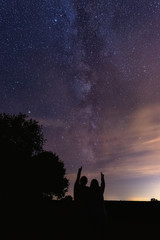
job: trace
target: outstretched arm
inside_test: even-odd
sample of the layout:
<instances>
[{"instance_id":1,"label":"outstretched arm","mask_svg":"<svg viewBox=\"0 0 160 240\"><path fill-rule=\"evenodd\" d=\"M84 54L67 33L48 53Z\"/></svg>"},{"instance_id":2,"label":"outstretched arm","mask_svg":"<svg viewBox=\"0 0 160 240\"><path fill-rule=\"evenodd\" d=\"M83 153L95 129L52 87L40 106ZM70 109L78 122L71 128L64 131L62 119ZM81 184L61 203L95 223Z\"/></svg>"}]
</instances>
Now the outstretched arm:
<instances>
[{"instance_id":1,"label":"outstretched arm","mask_svg":"<svg viewBox=\"0 0 160 240\"><path fill-rule=\"evenodd\" d=\"M104 175L101 171L101 187L103 194L105 189L105 184Z\"/></svg>"}]
</instances>

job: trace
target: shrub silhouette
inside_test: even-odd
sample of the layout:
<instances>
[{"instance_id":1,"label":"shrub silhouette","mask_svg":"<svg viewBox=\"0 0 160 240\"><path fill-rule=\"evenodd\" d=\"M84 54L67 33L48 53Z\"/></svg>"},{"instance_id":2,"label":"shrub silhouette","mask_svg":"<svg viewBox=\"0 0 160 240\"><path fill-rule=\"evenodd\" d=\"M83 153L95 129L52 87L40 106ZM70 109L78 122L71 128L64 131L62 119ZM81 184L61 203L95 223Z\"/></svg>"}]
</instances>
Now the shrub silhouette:
<instances>
[{"instance_id":1,"label":"shrub silhouette","mask_svg":"<svg viewBox=\"0 0 160 240\"><path fill-rule=\"evenodd\" d=\"M66 171L64 167L64 162L60 161L58 156L49 151L44 151L33 157L34 170L34 174L35 173L33 182L35 183L35 187L37 195L39 198L46 199L51 199L54 197L59 198L57 199L64 197L65 193L67 192L69 183L67 178L65 177L65 173Z\"/></svg>"}]
</instances>

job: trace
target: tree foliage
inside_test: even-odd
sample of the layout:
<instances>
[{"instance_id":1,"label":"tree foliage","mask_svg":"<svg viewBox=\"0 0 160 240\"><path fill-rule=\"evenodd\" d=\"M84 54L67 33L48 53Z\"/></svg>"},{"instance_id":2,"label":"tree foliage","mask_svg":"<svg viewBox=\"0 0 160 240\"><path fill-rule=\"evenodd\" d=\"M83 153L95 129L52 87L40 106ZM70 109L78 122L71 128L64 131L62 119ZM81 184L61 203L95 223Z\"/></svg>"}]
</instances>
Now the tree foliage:
<instances>
[{"instance_id":1,"label":"tree foliage","mask_svg":"<svg viewBox=\"0 0 160 240\"><path fill-rule=\"evenodd\" d=\"M59 157L51 152L47 151L45 151L33 157L33 160L35 168L36 176L35 174L36 182L36 187L35 187L38 191L38 196L44 197L52 199L53 196L60 198L64 197L65 194L68 188L68 184L69 184L67 179L65 176L66 171L64 167L64 163L63 162L59 160Z\"/></svg>"},{"instance_id":2,"label":"tree foliage","mask_svg":"<svg viewBox=\"0 0 160 240\"><path fill-rule=\"evenodd\" d=\"M47 152L43 150L43 146L45 141L43 135L42 130L42 126L39 125L38 122L32 119L28 119L27 115L19 113L18 115L11 115L3 113L0 116L0 140L1 158L0 162L1 166L0 171L0 199L31 199L35 198L38 199L42 199L42 195L46 195L47 198L53 195L57 196L58 198L63 197L67 190L68 184L68 180L64 177L65 173L65 170L63 162L59 161L59 157L51 152Z\"/></svg>"},{"instance_id":3,"label":"tree foliage","mask_svg":"<svg viewBox=\"0 0 160 240\"><path fill-rule=\"evenodd\" d=\"M2 149L6 154L10 148L13 157L14 152L15 153L17 157L18 156L22 155L26 157L30 157L37 153L41 152L43 148L44 140L42 130L42 126L38 125L37 121L31 119L27 119L27 115L21 113L17 115L11 115L3 113L4 114L0 114L0 145Z\"/></svg>"}]
</instances>

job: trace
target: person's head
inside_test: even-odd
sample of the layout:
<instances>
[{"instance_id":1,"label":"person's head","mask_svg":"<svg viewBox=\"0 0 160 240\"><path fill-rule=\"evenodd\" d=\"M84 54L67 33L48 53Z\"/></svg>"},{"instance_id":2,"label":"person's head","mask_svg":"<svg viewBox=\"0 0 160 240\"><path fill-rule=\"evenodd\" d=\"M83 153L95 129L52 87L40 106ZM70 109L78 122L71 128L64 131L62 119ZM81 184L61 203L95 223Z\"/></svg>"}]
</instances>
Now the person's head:
<instances>
[{"instance_id":1,"label":"person's head","mask_svg":"<svg viewBox=\"0 0 160 240\"><path fill-rule=\"evenodd\" d=\"M82 176L80 180L81 185L85 185L84 186L87 184L88 180L86 176Z\"/></svg>"},{"instance_id":2,"label":"person's head","mask_svg":"<svg viewBox=\"0 0 160 240\"><path fill-rule=\"evenodd\" d=\"M95 189L99 187L99 183L98 183L97 179L92 179L90 186L90 188Z\"/></svg>"}]
</instances>

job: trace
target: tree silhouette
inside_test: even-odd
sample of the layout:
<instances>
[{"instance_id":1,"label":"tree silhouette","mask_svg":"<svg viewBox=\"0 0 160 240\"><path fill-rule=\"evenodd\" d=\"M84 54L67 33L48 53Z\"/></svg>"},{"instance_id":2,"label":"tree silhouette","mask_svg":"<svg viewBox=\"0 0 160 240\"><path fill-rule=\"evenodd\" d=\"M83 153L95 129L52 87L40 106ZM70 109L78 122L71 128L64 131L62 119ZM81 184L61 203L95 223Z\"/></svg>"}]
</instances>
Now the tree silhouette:
<instances>
[{"instance_id":1,"label":"tree silhouette","mask_svg":"<svg viewBox=\"0 0 160 240\"><path fill-rule=\"evenodd\" d=\"M31 185L31 182L29 178L31 163L31 157L36 154L37 154L43 150L44 139L42 132L42 126L38 125L37 121L30 119L28 119L27 115L19 113L18 115L13 115L2 113L0 116L0 137L1 161L0 184L0 199L8 199L12 198L12 200L17 199L24 198L26 197Z\"/></svg>"},{"instance_id":2,"label":"tree silhouette","mask_svg":"<svg viewBox=\"0 0 160 240\"><path fill-rule=\"evenodd\" d=\"M59 157L51 152L47 152L43 150L43 145L45 141L43 137L42 128L38 123L38 122L32 119L28 119L27 115L19 113L18 115L11 115L3 113L0 116L0 153L1 158L0 165L1 163L0 172L0 199L8 199L17 200L21 199L25 200L32 199L42 199L42 196L50 197L54 195L58 198L63 197L68 187L68 180L64 177L65 173L65 170L63 162L59 161Z\"/></svg>"},{"instance_id":3,"label":"tree silhouette","mask_svg":"<svg viewBox=\"0 0 160 240\"><path fill-rule=\"evenodd\" d=\"M38 125L37 121L31 119L27 119L27 115L19 113L18 115L11 115L3 113L4 114L0 114L0 143L1 149L4 153L8 155L7 153L11 154L13 156L14 152L15 153L17 158L22 156L26 158L30 157L42 151L43 143L44 145L44 140L42 132L42 126Z\"/></svg>"},{"instance_id":4,"label":"tree silhouette","mask_svg":"<svg viewBox=\"0 0 160 240\"><path fill-rule=\"evenodd\" d=\"M59 198L57 199L64 197L65 193L67 192L69 183L67 178L65 176L66 171L64 167L64 162L60 161L58 156L49 151L44 151L33 157L34 167L34 173L36 173L34 178L35 185L35 189L37 189L37 195L41 198L51 199L54 197Z\"/></svg>"}]
</instances>

